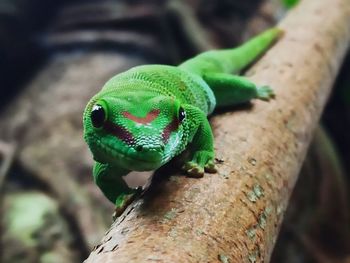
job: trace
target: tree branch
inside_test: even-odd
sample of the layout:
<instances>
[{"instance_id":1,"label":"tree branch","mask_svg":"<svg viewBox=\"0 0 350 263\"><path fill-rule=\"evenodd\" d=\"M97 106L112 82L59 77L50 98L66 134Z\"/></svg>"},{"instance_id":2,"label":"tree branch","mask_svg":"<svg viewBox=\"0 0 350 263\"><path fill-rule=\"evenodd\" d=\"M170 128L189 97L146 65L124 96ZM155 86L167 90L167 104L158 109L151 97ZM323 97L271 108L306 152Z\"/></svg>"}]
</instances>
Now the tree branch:
<instances>
[{"instance_id":1,"label":"tree branch","mask_svg":"<svg viewBox=\"0 0 350 263\"><path fill-rule=\"evenodd\" d=\"M350 7L347 0L305 0L285 18L280 25L286 32L285 36L250 70L249 75L253 81L262 85L270 85L276 92L276 99L270 103L255 101L252 108L218 115L211 120L214 128L217 156L222 162L218 163L219 172L213 175L207 174L203 179L192 179L181 176L174 176L153 185L149 192L141 199L134 202L117 220L85 262L144 262L149 261L172 262L214 262L218 260L234 262L267 262L270 257L288 201L314 131L347 48L350 36Z\"/></svg>"}]
</instances>

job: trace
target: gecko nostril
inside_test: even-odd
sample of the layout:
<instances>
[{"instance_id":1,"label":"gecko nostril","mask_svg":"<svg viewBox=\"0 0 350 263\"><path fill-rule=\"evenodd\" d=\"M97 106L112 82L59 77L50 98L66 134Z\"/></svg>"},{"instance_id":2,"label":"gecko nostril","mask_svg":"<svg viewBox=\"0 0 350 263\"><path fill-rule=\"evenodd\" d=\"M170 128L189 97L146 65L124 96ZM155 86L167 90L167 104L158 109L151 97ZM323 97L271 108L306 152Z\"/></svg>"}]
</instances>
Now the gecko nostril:
<instances>
[{"instance_id":1,"label":"gecko nostril","mask_svg":"<svg viewBox=\"0 0 350 263\"><path fill-rule=\"evenodd\" d=\"M160 148L163 152L165 148L165 146L163 145L161 145Z\"/></svg>"},{"instance_id":2,"label":"gecko nostril","mask_svg":"<svg viewBox=\"0 0 350 263\"><path fill-rule=\"evenodd\" d=\"M142 145L138 145L136 148L136 151L141 152L143 150L143 146Z\"/></svg>"}]
</instances>

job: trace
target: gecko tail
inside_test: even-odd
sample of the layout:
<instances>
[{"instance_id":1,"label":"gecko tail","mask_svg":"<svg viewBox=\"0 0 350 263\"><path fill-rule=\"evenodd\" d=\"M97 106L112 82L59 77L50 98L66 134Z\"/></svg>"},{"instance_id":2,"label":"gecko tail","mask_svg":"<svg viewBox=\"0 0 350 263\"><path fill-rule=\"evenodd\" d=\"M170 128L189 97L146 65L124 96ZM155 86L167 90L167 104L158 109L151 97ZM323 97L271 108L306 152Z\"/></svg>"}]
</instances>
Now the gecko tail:
<instances>
[{"instance_id":1,"label":"gecko tail","mask_svg":"<svg viewBox=\"0 0 350 263\"><path fill-rule=\"evenodd\" d=\"M202 53L190 59L179 65L179 67L203 76L206 73L237 73L257 59L259 57L273 44L283 35L284 31L279 28L276 27L269 29L251 39L242 45L235 48L218 50L213 50Z\"/></svg>"}]
</instances>

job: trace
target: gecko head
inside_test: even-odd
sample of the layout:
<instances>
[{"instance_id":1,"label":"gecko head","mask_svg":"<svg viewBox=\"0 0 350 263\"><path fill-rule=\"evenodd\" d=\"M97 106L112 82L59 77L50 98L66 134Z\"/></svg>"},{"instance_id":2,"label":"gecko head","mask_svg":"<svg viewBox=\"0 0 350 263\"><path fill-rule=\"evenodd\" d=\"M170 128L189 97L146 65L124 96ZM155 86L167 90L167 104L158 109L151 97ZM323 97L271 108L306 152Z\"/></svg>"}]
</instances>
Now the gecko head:
<instances>
[{"instance_id":1,"label":"gecko head","mask_svg":"<svg viewBox=\"0 0 350 263\"><path fill-rule=\"evenodd\" d=\"M84 138L89 146L95 160L99 162L119 166L129 170L143 171L156 169L166 163L178 152L181 145L186 117L185 111L178 101L172 98L152 94L148 95L136 93L138 94L125 94L112 97L109 95L93 97L86 107L84 114Z\"/></svg>"}]
</instances>

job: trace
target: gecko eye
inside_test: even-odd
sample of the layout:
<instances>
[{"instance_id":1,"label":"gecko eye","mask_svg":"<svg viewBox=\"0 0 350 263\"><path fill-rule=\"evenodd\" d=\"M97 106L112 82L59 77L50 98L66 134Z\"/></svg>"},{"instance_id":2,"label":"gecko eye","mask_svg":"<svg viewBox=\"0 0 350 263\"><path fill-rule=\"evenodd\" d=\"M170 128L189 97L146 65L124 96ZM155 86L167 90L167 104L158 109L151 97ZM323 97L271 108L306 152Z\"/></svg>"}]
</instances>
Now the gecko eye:
<instances>
[{"instance_id":1,"label":"gecko eye","mask_svg":"<svg viewBox=\"0 0 350 263\"><path fill-rule=\"evenodd\" d=\"M103 125L106 119L106 114L104 109L101 105L97 104L95 104L92 109L91 113L91 117L92 125L96 128L101 128Z\"/></svg>"},{"instance_id":2,"label":"gecko eye","mask_svg":"<svg viewBox=\"0 0 350 263\"><path fill-rule=\"evenodd\" d=\"M181 122L185 119L186 115L186 114L185 110L181 107L179 108L178 117L179 121Z\"/></svg>"}]
</instances>

